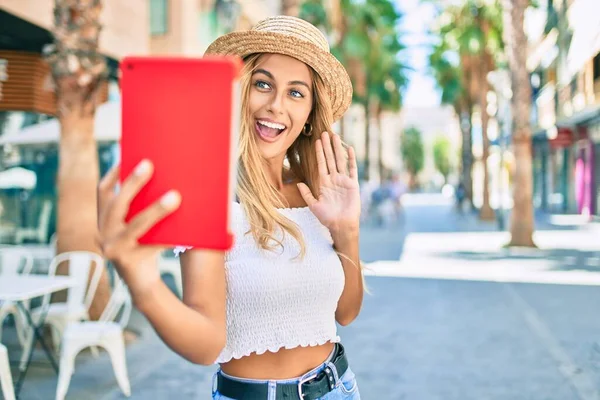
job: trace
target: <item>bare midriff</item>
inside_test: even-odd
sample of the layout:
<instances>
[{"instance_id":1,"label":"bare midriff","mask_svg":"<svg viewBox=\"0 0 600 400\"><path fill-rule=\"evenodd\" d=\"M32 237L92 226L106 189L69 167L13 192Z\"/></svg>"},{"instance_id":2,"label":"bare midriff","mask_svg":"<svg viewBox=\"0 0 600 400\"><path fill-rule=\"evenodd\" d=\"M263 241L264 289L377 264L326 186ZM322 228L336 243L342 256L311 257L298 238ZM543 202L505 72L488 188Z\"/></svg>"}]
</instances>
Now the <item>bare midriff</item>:
<instances>
[{"instance_id":1,"label":"bare midriff","mask_svg":"<svg viewBox=\"0 0 600 400\"><path fill-rule=\"evenodd\" d=\"M275 353L268 351L260 355L253 353L250 355L221 364L221 368L224 373L231 376L248 379L269 380L278 380L295 378L303 375L323 363L328 358L334 347L333 343L329 342L323 345L304 347L298 347L290 349L283 348Z\"/></svg>"}]
</instances>

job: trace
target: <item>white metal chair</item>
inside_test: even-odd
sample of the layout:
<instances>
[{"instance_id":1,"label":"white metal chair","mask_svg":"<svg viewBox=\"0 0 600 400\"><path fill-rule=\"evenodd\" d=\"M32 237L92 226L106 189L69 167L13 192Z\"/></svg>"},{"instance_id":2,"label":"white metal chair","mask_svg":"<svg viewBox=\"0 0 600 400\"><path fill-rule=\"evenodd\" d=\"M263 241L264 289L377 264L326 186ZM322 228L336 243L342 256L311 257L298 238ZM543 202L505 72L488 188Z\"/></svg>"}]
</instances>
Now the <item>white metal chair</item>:
<instances>
[{"instance_id":1,"label":"white metal chair","mask_svg":"<svg viewBox=\"0 0 600 400\"><path fill-rule=\"evenodd\" d=\"M15 397L11 372L9 362L7 351L6 347L0 343L0 384L4 400L15 400Z\"/></svg>"},{"instance_id":2,"label":"white metal chair","mask_svg":"<svg viewBox=\"0 0 600 400\"><path fill-rule=\"evenodd\" d=\"M26 248L14 246L2 249L0 252L1 268L1 276L21 274L30 274L33 268L34 260L32 254ZM8 315L12 315L14 319L18 340L23 347L26 339L26 332L28 325L25 317L14 302L10 301L5 301L0 303L0 341L2 337L2 328L4 320ZM30 304L24 304L27 309Z\"/></svg>"},{"instance_id":3,"label":"white metal chair","mask_svg":"<svg viewBox=\"0 0 600 400\"><path fill-rule=\"evenodd\" d=\"M99 255L95 253L86 251L75 251L62 253L54 257L52 263L56 264L55 268L63 262L69 261L69 277L74 278L78 284L67 291L67 302L50 303L45 320L45 324L51 326L53 343L55 350L59 348L63 332L67 325L72 322L76 322L85 320L89 320L89 310L96 292L101 275L104 268L104 259ZM34 310L32 314L33 321L40 321L42 310ZM88 283L89 274L92 270L92 276Z\"/></svg>"},{"instance_id":4,"label":"white metal chair","mask_svg":"<svg viewBox=\"0 0 600 400\"><path fill-rule=\"evenodd\" d=\"M167 258L163 256L159 256L158 261L159 271L161 275L171 275L174 281L179 296L182 297L183 295L182 278L182 274L179 259Z\"/></svg>"},{"instance_id":5,"label":"white metal chair","mask_svg":"<svg viewBox=\"0 0 600 400\"><path fill-rule=\"evenodd\" d=\"M27 365L28 356L34 341L34 334L33 330L29 324L26 323L24 333L24 341L20 364L20 370L23 371ZM49 309L51 297L51 294L42 295L41 305L31 312L31 319L37 326L39 323L39 319L41 315L41 311ZM48 267L47 276L55 276L59 263L53 260ZM27 317L23 316L24 320ZM35 313L38 317L34 316Z\"/></svg>"},{"instance_id":6,"label":"white metal chair","mask_svg":"<svg viewBox=\"0 0 600 400\"><path fill-rule=\"evenodd\" d=\"M88 347L97 346L106 349L110 357L117 381L122 391L128 398L131 394L131 389L127 371L123 331L128 322L132 310L131 298L125 284L117 278L110 300L98 321L86 321L68 324L62 339L59 374L56 395L56 400L63 400L67 392L74 369L75 359L79 352Z\"/></svg>"},{"instance_id":7,"label":"white metal chair","mask_svg":"<svg viewBox=\"0 0 600 400\"><path fill-rule=\"evenodd\" d=\"M52 202L49 200L44 200L41 209L38 220L38 223L36 227L26 228L18 228L15 235L15 242L20 245L25 240L33 240L40 244L46 242L52 210Z\"/></svg>"}]
</instances>

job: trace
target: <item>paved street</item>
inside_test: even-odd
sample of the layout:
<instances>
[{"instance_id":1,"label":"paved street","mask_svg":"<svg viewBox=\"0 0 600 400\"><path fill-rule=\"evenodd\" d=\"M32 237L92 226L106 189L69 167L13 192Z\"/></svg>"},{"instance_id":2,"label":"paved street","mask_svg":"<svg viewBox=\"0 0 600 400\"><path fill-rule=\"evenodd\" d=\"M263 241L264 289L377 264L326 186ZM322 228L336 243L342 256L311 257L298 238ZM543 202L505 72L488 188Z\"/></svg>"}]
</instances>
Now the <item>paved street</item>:
<instances>
[{"instance_id":1,"label":"paved street","mask_svg":"<svg viewBox=\"0 0 600 400\"><path fill-rule=\"evenodd\" d=\"M495 223L481 224L471 214L458 215L446 199L435 195L414 195L407 198L405 219L402 225L383 227L364 226L361 239L361 253L369 268L367 281L371 294L366 296L361 316L351 326L341 329L340 334L348 350L351 364L357 375L363 399L442 400L526 400L600 400L600 230L592 224L580 225L576 218L538 216L537 250L515 250L501 249L507 238L505 233L497 232ZM133 399L209 399L210 379L214 369L192 365L171 353L146 326L137 314L131 324L143 328L142 339L128 345L127 352ZM99 360L84 354L79 357L67 399L122 399L109 363L104 353ZM46 368L35 368L23 391L23 399L47 399L53 396L57 379Z\"/></svg>"}]
</instances>

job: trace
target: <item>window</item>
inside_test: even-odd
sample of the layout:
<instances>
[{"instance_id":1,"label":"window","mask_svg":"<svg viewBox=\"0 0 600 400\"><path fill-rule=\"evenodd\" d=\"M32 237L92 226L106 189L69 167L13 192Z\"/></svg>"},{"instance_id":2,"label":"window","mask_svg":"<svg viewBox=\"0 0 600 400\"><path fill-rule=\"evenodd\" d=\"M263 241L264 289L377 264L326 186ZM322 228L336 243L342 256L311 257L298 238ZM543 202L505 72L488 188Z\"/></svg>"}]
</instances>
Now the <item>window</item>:
<instances>
[{"instance_id":1,"label":"window","mask_svg":"<svg viewBox=\"0 0 600 400\"><path fill-rule=\"evenodd\" d=\"M151 35L161 35L167 33L168 22L168 0L150 0L150 31Z\"/></svg>"}]
</instances>

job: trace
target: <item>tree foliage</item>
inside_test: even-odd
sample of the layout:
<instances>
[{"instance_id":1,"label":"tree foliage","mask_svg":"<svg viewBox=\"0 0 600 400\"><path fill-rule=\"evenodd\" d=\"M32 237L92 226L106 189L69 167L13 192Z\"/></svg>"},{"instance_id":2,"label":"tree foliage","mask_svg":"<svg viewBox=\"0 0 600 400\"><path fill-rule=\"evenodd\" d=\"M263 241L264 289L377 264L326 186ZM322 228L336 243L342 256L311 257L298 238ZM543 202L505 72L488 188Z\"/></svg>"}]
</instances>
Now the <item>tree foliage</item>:
<instances>
[{"instance_id":1,"label":"tree foliage","mask_svg":"<svg viewBox=\"0 0 600 400\"><path fill-rule=\"evenodd\" d=\"M449 140L446 136L441 135L435 138L433 145L433 155L434 163L436 168L443 176L446 182L451 170L451 144Z\"/></svg>"},{"instance_id":2,"label":"tree foliage","mask_svg":"<svg viewBox=\"0 0 600 400\"><path fill-rule=\"evenodd\" d=\"M401 152L405 169L415 178L424 167L425 154L421 131L414 127L410 127L403 132L401 139Z\"/></svg>"}]
</instances>

